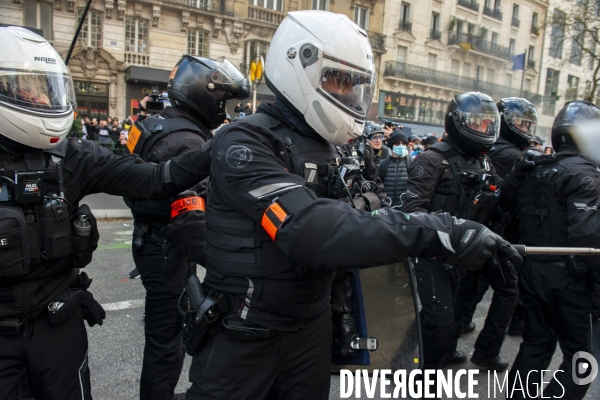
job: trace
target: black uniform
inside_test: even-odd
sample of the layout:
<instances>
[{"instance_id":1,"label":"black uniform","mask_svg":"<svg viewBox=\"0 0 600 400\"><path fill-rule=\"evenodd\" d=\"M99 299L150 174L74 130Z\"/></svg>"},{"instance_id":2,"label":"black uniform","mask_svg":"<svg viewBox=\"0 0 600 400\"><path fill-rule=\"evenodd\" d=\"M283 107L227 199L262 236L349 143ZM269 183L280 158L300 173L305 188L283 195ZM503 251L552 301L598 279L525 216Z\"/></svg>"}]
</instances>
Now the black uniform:
<instances>
[{"instance_id":1,"label":"black uniform","mask_svg":"<svg viewBox=\"0 0 600 400\"><path fill-rule=\"evenodd\" d=\"M86 275L79 273L79 269L91 261L91 254L98 240L97 229L93 226L90 243L76 235L72 225L77 214L86 214L95 226L95 220L86 206L77 207L77 203L88 194L103 192L112 194L156 198L175 194L207 176L210 144L163 164L145 164L135 157L119 157L90 141L73 138L64 140L57 148L48 151L34 150L15 157L0 152L0 162L5 184L1 191L0 214L3 228L0 233L3 245L0 251L0 392L0 399L17 400L23 366L26 365L33 396L40 399L91 399L87 355L87 334L82 322L82 316L92 325L103 321L103 311L86 289L90 283ZM25 180L28 184L19 190L13 187L14 171L40 171L44 173ZM51 194L59 192L58 160L62 166L62 175L64 182L64 201ZM41 198L31 203L20 202L20 194L39 193ZM53 302L65 302L63 307L48 306ZM23 273L23 267L28 264L28 269Z\"/></svg>"},{"instance_id":2,"label":"black uniform","mask_svg":"<svg viewBox=\"0 0 600 400\"><path fill-rule=\"evenodd\" d=\"M178 300L189 276L196 271L195 262L187 259L175 246L180 242L165 235L165 229L171 222L171 203L168 199L146 200L138 200L126 198L126 202L131 208L134 219L133 258L146 291L145 308L145 344L140 385L140 399L171 399L180 375L184 358L184 352L180 337L183 318L178 309ZM158 163L165 162L178 155L202 146L206 141L208 129L192 116L173 107L168 107L161 112L160 117L151 117L144 120L143 124L150 132L161 126L160 130L154 134L158 138L152 144L144 145L140 157L148 162ZM199 250L199 254L203 253L205 243L201 240L196 240L194 244ZM193 230L204 231L203 221L195 221Z\"/></svg>"},{"instance_id":3,"label":"black uniform","mask_svg":"<svg viewBox=\"0 0 600 400\"><path fill-rule=\"evenodd\" d=\"M424 268L416 268L419 296L422 304L421 317L425 368L439 369L444 353L455 352L463 320L471 305L480 273L484 274L493 285L495 292L486 323L475 345L476 350L492 358L498 356L504 337L505 331L517 300L517 282L514 267L503 268L505 282L499 269L485 265L483 269L469 273L463 279L462 289L459 294L459 281L455 274L446 274L443 267L419 259L418 264L425 264ZM490 216L489 212L498 203L494 193L487 192L477 177L486 174L489 178L489 184L499 186L501 182L486 156L468 159L463 156L448 141L444 140L433 145L416 157L409 171L409 178L406 198L401 209L406 212L429 212L444 211L461 218L472 219L481 223L487 223ZM466 205L472 203L479 192L477 206L471 208Z\"/></svg>"},{"instance_id":4,"label":"black uniform","mask_svg":"<svg viewBox=\"0 0 600 400\"><path fill-rule=\"evenodd\" d=\"M327 199L326 167L337 158L336 150L282 104L262 103L256 114L228 126L213 140L213 160L207 209L207 273L204 284L209 291L229 294L233 304L231 312L223 319L232 323L250 323L263 328L269 337L250 341L233 339L223 331L217 333L194 355L190 375L192 385L187 394L188 399L248 398L327 399L329 395L329 380L331 357L331 318L329 297L334 271L400 262L408 255L429 258L441 250L437 231L448 232L452 223L450 216L408 215L392 210L383 210L373 214L351 208L346 202ZM268 229L272 202L276 198L290 213L277 229ZM365 241L367 236L378 240Z\"/></svg>"},{"instance_id":5,"label":"black uniform","mask_svg":"<svg viewBox=\"0 0 600 400\"><path fill-rule=\"evenodd\" d=\"M580 351L591 353L589 341L592 303L591 274L574 267L566 256L548 256L528 255L520 270L519 286L525 312L525 328L520 350L509 374L508 387L512 387L518 373L523 384L529 371L547 369L559 342L564 359L558 369L563 371L554 375L557 379L549 383L544 391L544 397L550 398L554 396L576 400L584 397L589 385L576 385L572 379L574 354ZM540 156L535 159L538 166L529 172L524 181L510 175L504 189L505 195L519 211L519 227L523 243L528 246L574 247L597 247L600 242L600 212L600 175L596 166L582 158L573 146L563 145L554 156ZM537 372L529 377L530 392L532 395L540 384L540 376ZM600 260L586 257L584 266L597 265ZM518 391L513 398L520 398L522 392Z\"/></svg>"}]
</instances>

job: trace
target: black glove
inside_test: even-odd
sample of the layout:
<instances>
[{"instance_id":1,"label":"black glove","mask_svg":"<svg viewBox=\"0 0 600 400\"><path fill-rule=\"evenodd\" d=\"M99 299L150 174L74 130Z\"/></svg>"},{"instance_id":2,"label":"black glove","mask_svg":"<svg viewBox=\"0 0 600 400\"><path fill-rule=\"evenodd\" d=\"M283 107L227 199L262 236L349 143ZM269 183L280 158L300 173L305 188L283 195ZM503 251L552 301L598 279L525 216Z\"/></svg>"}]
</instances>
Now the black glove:
<instances>
[{"instance_id":1,"label":"black glove","mask_svg":"<svg viewBox=\"0 0 600 400\"><path fill-rule=\"evenodd\" d=\"M480 268L484 263L492 258L503 243L503 239L498 235L494 233L486 227L478 223L453 217L453 227L450 239L454 253L449 255L443 261L459 268L463 273Z\"/></svg>"},{"instance_id":2,"label":"black glove","mask_svg":"<svg viewBox=\"0 0 600 400\"><path fill-rule=\"evenodd\" d=\"M447 276L449 280L454 281L460 281L463 275L462 271L458 268L454 266L446 264L444 264L445 271Z\"/></svg>"},{"instance_id":3,"label":"black glove","mask_svg":"<svg viewBox=\"0 0 600 400\"><path fill-rule=\"evenodd\" d=\"M515 268L519 268L523 262L523 258L511 244L507 241L503 240L499 247L498 246L497 255L500 261L503 265L507 263L511 263Z\"/></svg>"},{"instance_id":4,"label":"black glove","mask_svg":"<svg viewBox=\"0 0 600 400\"><path fill-rule=\"evenodd\" d=\"M89 326L92 327L96 324L102 325L106 315L105 311L102 307L93 297L92 293L85 291L81 296L81 302L83 317L88 323Z\"/></svg>"},{"instance_id":5,"label":"black glove","mask_svg":"<svg viewBox=\"0 0 600 400\"><path fill-rule=\"evenodd\" d=\"M332 324L333 336L332 351L334 355L341 356L351 356L355 354L356 350L351 348L351 344L353 339L359 335L355 327L354 321L350 313L346 312L333 312L332 314Z\"/></svg>"},{"instance_id":6,"label":"black glove","mask_svg":"<svg viewBox=\"0 0 600 400\"><path fill-rule=\"evenodd\" d=\"M524 158L516 162L516 168L521 172L525 173L531 171L538 164L533 160L541 154L533 150L529 150L524 153Z\"/></svg>"}]
</instances>

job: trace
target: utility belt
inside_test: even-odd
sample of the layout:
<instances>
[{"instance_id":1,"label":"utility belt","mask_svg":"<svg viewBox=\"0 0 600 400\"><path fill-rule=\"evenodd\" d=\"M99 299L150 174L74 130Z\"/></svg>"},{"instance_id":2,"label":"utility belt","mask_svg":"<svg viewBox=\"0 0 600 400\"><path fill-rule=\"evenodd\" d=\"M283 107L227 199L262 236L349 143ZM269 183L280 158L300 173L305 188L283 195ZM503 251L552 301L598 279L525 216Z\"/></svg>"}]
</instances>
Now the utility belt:
<instances>
[{"instance_id":1,"label":"utility belt","mask_svg":"<svg viewBox=\"0 0 600 400\"><path fill-rule=\"evenodd\" d=\"M134 225L133 238L132 245L135 252L141 252L146 242L150 240L157 243L162 249L162 256L165 261L161 269L163 273L169 276L174 274L180 265L185 261L185 257L182 252L177 249L159 229L151 227L147 224L136 221Z\"/></svg>"}]
</instances>

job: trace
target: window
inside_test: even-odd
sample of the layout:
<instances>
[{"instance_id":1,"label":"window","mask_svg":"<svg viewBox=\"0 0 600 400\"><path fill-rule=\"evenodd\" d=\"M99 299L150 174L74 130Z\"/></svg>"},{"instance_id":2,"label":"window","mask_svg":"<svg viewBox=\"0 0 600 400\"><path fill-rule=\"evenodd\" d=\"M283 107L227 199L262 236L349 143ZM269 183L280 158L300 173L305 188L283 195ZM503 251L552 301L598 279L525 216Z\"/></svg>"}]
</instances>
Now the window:
<instances>
[{"instance_id":1,"label":"window","mask_svg":"<svg viewBox=\"0 0 600 400\"><path fill-rule=\"evenodd\" d=\"M468 35L474 35L475 28L475 24L469 23L468 24L467 31Z\"/></svg>"},{"instance_id":2,"label":"window","mask_svg":"<svg viewBox=\"0 0 600 400\"><path fill-rule=\"evenodd\" d=\"M262 7L273 10L283 12L283 0L253 0L253 5L256 6Z\"/></svg>"},{"instance_id":3,"label":"window","mask_svg":"<svg viewBox=\"0 0 600 400\"><path fill-rule=\"evenodd\" d=\"M437 70L437 61L438 59L437 54L428 53L428 68L430 69Z\"/></svg>"},{"instance_id":4,"label":"window","mask_svg":"<svg viewBox=\"0 0 600 400\"><path fill-rule=\"evenodd\" d=\"M506 74L505 85L506 87L510 88L512 87L512 83L513 75L511 74Z\"/></svg>"},{"instance_id":5,"label":"window","mask_svg":"<svg viewBox=\"0 0 600 400\"><path fill-rule=\"evenodd\" d=\"M532 32L536 29L538 29L538 13L535 13L535 11L532 15L532 20L531 24Z\"/></svg>"},{"instance_id":6,"label":"window","mask_svg":"<svg viewBox=\"0 0 600 400\"><path fill-rule=\"evenodd\" d=\"M463 30L463 26L464 24L462 20L456 20L456 32L460 37L462 34Z\"/></svg>"},{"instance_id":7,"label":"window","mask_svg":"<svg viewBox=\"0 0 600 400\"><path fill-rule=\"evenodd\" d=\"M187 41L187 54L199 56L204 57L208 57L209 41L209 36L208 32L201 30L188 30Z\"/></svg>"},{"instance_id":8,"label":"window","mask_svg":"<svg viewBox=\"0 0 600 400\"><path fill-rule=\"evenodd\" d=\"M534 59L535 50L534 46L529 46L527 57L528 63L530 63L535 60Z\"/></svg>"},{"instance_id":9,"label":"window","mask_svg":"<svg viewBox=\"0 0 600 400\"><path fill-rule=\"evenodd\" d=\"M208 0L189 0L189 6L199 9L208 10L210 9L210 1Z\"/></svg>"},{"instance_id":10,"label":"window","mask_svg":"<svg viewBox=\"0 0 600 400\"><path fill-rule=\"evenodd\" d=\"M528 78L526 78L524 84L524 90L530 92L531 92L532 80Z\"/></svg>"},{"instance_id":11,"label":"window","mask_svg":"<svg viewBox=\"0 0 600 400\"><path fill-rule=\"evenodd\" d=\"M135 18L126 18L125 33L125 52L147 54L148 50L148 21L146 20Z\"/></svg>"},{"instance_id":12,"label":"window","mask_svg":"<svg viewBox=\"0 0 600 400\"><path fill-rule=\"evenodd\" d=\"M518 19L519 13L519 5L517 4L513 4L512 18L514 19Z\"/></svg>"},{"instance_id":13,"label":"window","mask_svg":"<svg viewBox=\"0 0 600 400\"><path fill-rule=\"evenodd\" d=\"M553 15L551 36L550 51L549 50L550 56L557 58L562 58L562 48L564 37L564 30L565 18L566 16L564 12L555 9Z\"/></svg>"},{"instance_id":14,"label":"window","mask_svg":"<svg viewBox=\"0 0 600 400\"><path fill-rule=\"evenodd\" d=\"M482 81L484 80L485 76L484 77L485 68L480 66L477 66L476 69L476 80L479 81L481 80Z\"/></svg>"},{"instance_id":15,"label":"window","mask_svg":"<svg viewBox=\"0 0 600 400\"><path fill-rule=\"evenodd\" d=\"M584 41L583 23L581 21L577 21L574 25L572 30L573 36L571 50L570 58L570 62L575 65L581 65L582 57L582 45Z\"/></svg>"},{"instance_id":16,"label":"window","mask_svg":"<svg viewBox=\"0 0 600 400\"><path fill-rule=\"evenodd\" d=\"M471 64L469 63L464 63L463 68L463 76L468 77L472 76L471 75Z\"/></svg>"},{"instance_id":17,"label":"window","mask_svg":"<svg viewBox=\"0 0 600 400\"><path fill-rule=\"evenodd\" d=\"M410 4L408 3L403 2L401 6L401 22L406 23L410 22Z\"/></svg>"},{"instance_id":18,"label":"window","mask_svg":"<svg viewBox=\"0 0 600 400\"><path fill-rule=\"evenodd\" d=\"M459 74L460 65L460 61L456 60L451 60L451 73L457 75Z\"/></svg>"},{"instance_id":19,"label":"window","mask_svg":"<svg viewBox=\"0 0 600 400\"><path fill-rule=\"evenodd\" d=\"M495 70L490 68L488 68L487 71L487 82L493 83L494 82L494 78L496 75Z\"/></svg>"},{"instance_id":20,"label":"window","mask_svg":"<svg viewBox=\"0 0 600 400\"><path fill-rule=\"evenodd\" d=\"M500 12L501 10L501 0L495 0L494 3L494 11L496 12Z\"/></svg>"},{"instance_id":21,"label":"window","mask_svg":"<svg viewBox=\"0 0 600 400\"><path fill-rule=\"evenodd\" d=\"M509 42L509 55L511 56L515 54L515 46L516 44L515 39L510 39Z\"/></svg>"},{"instance_id":22,"label":"window","mask_svg":"<svg viewBox=\"0 0 600 400\"><path fill-rule=\"evenodd\" d=\"M397 61L400 62L405 63L407 59L407 47L403 46L397 46Z\"/></svg>"},{"instance_id":23,"label":"window","mask_svg":"<svg viewBox=\"0 0 600 400\"><path fill-rule=\"evenodd\" d=\"M313 10L317 10L328 11L329 7L329 1L327 0L312 0L312 8Z\"/></svg>"},{"instance_id":24,"label":"window","mask_svg":"<svg viewBox=\"0 0 600 400\"><path fill-rule=\"evenodd\" d=\"M354 21L358 26L366 30L368 30L368 26L369 10L370 9L358 6L355 6Z\"/></svg>"},{"instance_id":25,"label":"window","mask_svg":"<svg viewBox=\"0 0 600 400\"><path fill-rule=\"evenodd\" d=\"M86 20L82 26L79 37L81 45L85 47L99 47L102 43L102 12L95 10L89 10L86 16ZM83 13L83 9L78 9L78 21L80 20Z\"/></svg>"},{"instance_id":26,"label":"window","mask_svg":"<svg viewBox=\"0 0 600 400\"><path fill-rule=\"evenodd\" d=\"M547 75L546 79L544 96L545 96L542 109L542 113L546 115L554 115L557 98L559 78L559 71L551 69L547 69Z\"/></svg>"},{"instance_id":27,"label":"window","mask_svg":"<svg viewBox=\"0 0 600 400\"><path fill-rule=\"evenodd\" d=\"M577 99L578 95L579 78L571 75L568 75L567 84L568 85L567 90L565 96L565 101L572 101Z\"/></svg>"},{"instance_id":28,"label":"window","mask_svg":"<svg viewBox=\"0 0 600 400\"><path fill-rule=\"evenodd\" d=\"M53 3L40 0L25 0L23 7L24 9L24 25L30 27L40 29L42 30L43 36L46 40L51 41L53 40L53 36L52 23Z\"/></svg>"},{"instance_id":29,"label":"window","mask_svg":"<svg viewBox=\"0 0 600 400\"><path fill-rule=\"evenodd\" d=\"M499 37L498 33L494 32L493 31L491 37L491 41L492 49L493 47L494 49L498 42L498 37Z\"/></svg>"},{"instance_id":30,"label":"window","mask_svg":"<svg viewBox=\"0 0 600 400\"><path fill-rule=\"evenodd\" d=\"M262 56L266 61L266 56L269 47L269 43L265 42L257 41L250 41L246 42L246 46L244 56L244 63L242 66L243 71L241 71L243 75L247 75L249 71L249 66L253 57L258 54ZM263 80L264 78L264 72L263 74Z\"/></svg>"},{"instance_id":31,"label":"window","mask_svg":"<svg viewBox=\"0 0 600 400\"><path fill-rule=\"evenodd\" d=\"M432 13L432 18L431 27L432 31L439 31L439 25L440 15L441 14L433 12L435 13Z\"/></svg>"},{"instance_id":32,"label":"window","mask_svg":"<svg viewBox=\"0 0 600 400\"><path fill-rule=\"evenodd\" d=\"M589 96L591 89L591 81L587 80L589 81L586 81L585 90L584 96L587 97Z\"/></svg>"}]
</instances>

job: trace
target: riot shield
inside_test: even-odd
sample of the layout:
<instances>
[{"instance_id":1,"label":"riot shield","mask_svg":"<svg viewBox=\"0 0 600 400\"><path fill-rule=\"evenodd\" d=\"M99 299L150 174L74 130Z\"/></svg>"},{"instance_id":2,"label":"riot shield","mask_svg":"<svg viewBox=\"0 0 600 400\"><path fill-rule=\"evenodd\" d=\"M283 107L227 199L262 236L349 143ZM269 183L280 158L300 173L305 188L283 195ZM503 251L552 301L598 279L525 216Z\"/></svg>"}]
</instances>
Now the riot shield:
<instances>
[{"instance_id":1,"label":"riot shield","mask_svg":"<svg viewBox=\"0 0 600 400\"><path fill-rule=\"evenodd\" d=\"M420 368L422 361L422 349L415 276L413 263L407 259L402 263L365 269L357 270L352 279L353 292L352 299L352 313L358 333L362 337L377 338L378 346L376 351L360 350L353 357L332 357L332 373L339 373L340 369L367 369L370 373L375 369L406 370L408 374L412 370Z\"/></svg>"}]
</instances>

